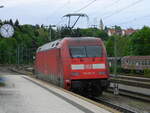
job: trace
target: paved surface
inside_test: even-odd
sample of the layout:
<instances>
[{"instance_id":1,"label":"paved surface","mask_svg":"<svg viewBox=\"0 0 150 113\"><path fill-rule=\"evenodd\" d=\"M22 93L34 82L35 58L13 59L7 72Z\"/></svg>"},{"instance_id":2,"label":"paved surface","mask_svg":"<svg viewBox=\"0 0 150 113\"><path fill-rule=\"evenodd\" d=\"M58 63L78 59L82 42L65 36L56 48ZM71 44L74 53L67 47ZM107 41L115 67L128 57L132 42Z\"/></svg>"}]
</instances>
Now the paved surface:
<instances>
[{"instance_id":1,"label":"paved surface","mask_svg":"<svg viewBox=\"0 0 150 113\"><path fill-rule=\"evenodd\" d=\"M74 96L54 87L47 86L46 88L41 87L43 86L38 85L33 82L29 80L25 79L23 75L10 75L10 72L6 72L0 68L0 75L4 75L3 76L5 79L6 86L4 87L0 87L0 113L111 113L97 106L83 100Z\"/></svg>"}]
</instances>

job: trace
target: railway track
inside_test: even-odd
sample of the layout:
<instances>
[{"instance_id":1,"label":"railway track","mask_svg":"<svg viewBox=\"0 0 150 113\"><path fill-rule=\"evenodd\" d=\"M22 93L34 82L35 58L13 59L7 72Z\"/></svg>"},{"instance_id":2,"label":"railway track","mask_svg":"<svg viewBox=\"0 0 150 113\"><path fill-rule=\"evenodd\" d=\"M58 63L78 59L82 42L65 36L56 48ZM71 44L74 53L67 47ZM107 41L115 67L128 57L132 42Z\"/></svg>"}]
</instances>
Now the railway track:
<instances>
[{"instance_id":1,"label":"railway track","mask_svg":"<svg viewBox=\"0 0 150 113\"><path fill-rule=\"evenodd\" d=\"M149 86L147 86L146 87L144 86L148 84L149 85L150 81L150 79L149 78L135 77L122 76L118 76L119 80L119 81L126 80L124 81L129 81L129 85L128 83L125 85L138 86L142 88L149 88ZM125 97L133 99L140 100L144 102L150 102L150 95L148 95L132 91L121 89L119 89L119 95ZM127 108L123 106L121 106L110 101L108 101L109 99L107 100L106 98L100 97L96 97L98 98L94 98L93 100L100 103L105 104L105 105L115 109L121 112L126 113L135 113L138 112L132 109ZM106 93L113 93L113 89L111 86ZM119 83L121 83L120 81ZM141 83L141 87L140 85ZM135 83L137 84L134 84Z\"/></svg>"},{"instance_id":2,"label":"railway track","mask_svg":"<svg viewBox=\"0 0 150 113\"><path fill-rule=\"evenodd\" d=\"M138 81L143 82L150 82L150 78L138 77L131 76L121 75L117 75L118 78L128 80ZM113 74L110 75L113 79L114 75Z\"/></svg>"},{"instance_id":3,"label":"railway track","mask_svg":"<svg viewBox=\"0 0 150 113\"><path fill-rule=\"evenodd\" d=\"M115 77L111 75L110 82L113 83L124 84L125 85L137 87L150 89L150 79L149 78L135 77L129 77L121 75L119 75L116 77Z\"/></svg>"},{"instance_id":4,"label":"railway track","mask_svg":"<svg viewBox=\"0 0 150 113\"><path fill-rule=\"evenodd\" d=\"M132 110L124 107L122 106L120 106L116 104L110 102L102 98L98 97L96 98L91 99L99 103L101 103L112 108L117 110L118 111L119 111L123 113L134 113L136 112Z\"/></svg>"},{"instance_id":5,"label":"railway track","mask_svg":"<svg viewBox=\"0 0 150 113\"><path fill-rule=\"evenodd\" d=\"M143 94L135 92L122 89L119 89L119 95L120 95L132 98L137 99L143 101L150 102L150 95ZM112 93L113 93L113 88L112 87L108 88L109 89L105 92Z\"/></svg>"},{"instance_id":6,"label":"railway track","mask_svg":"<svg viewBox=\"0 0 150 113\"><path fill-rule=\"evenodd\" d=\"M124 105L119 103L121 102L120 101L122 100L117 101L119 100L114 101L114 99L117 99L119 95L119 97L122 98L122 97L125 98L129 98L126 100L134 99L131 101L135 100L133 101L140 101L145 103L145 102L149 103L150 101L150 96L148 95L140 94L136 92L126 91L128 90L123 90L121 89L118 96L109 97L111 95L113 95L113 89L111 88L109 88L108 91L105 92L105 96L97 97L93 99L95 101L105 105L112 108L117 110L123 113L141 113L140 111L138 112L138 110L141 110L137 108L130 107L130 103L129 105L125 102L123 100ZM126 103L128 107L123 106L126 105ZM150 112L146 112L144 113L148 113Z\"/></svg>"}]
</instances>

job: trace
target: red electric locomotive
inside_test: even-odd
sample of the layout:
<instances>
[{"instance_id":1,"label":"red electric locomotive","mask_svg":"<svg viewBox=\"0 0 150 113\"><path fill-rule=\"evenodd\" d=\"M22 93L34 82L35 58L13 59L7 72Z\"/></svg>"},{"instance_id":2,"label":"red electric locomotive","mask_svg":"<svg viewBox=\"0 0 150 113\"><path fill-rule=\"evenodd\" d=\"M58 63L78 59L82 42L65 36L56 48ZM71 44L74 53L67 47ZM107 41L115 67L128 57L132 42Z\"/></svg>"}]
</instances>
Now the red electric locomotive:
<instances>
[{"instance_id":1,"label":"red electric locomotive","mask_svg":"<svg viewBox=\"0 0 150 113\"><path fill-rule=\"evenodd\" d=\"M108 67L107 62L107 57L105 48L103 43L100 38L88 37L75 37L73 38L66 38L52 42L46 44L38 48L36 53L35 68L36 76L41 79L49 81L55 84L68 90L79 91L83 93L85 93L89 95L96 96L100 95L104 89L105 90L108 87L109 83L108 81L109 75Z\"/></svg>"}]
</instances>

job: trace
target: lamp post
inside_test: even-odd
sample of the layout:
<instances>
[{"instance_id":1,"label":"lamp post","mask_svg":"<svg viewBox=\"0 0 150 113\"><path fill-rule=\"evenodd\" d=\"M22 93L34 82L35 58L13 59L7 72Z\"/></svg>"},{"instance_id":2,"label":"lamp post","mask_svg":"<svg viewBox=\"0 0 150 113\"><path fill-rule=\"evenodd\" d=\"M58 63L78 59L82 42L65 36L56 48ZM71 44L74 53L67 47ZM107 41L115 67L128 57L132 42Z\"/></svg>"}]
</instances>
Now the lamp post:
<instances>
[{"instance_id":1,"label":"lamp post","mask_svg":"<svg viewBox=\"0 0 150 113\"><path fill-rule=\"evenodd\" d=\"M49 41L51 41L52 37L52 27L56 27L56 25L50 25L49 28Z\"/></svg>"},{"instance_id":2,"label":"lamp post","mask_svg":"<svg viewBox=\"0 0 150 113\"><path fill-rule=\"evenodd\" d=\"M114 65L114 74L115 78L119 77L117 75L117 48L116 37L120 35L119 34L119 33L115 26L113 26L115 30L116 38L115 36L114 39L114 58L115 56ZM119 90L118 83L114 83L114 88L113 86L114 92L114 94L117 95L119 94Z\"/></svg>"}]
</instances>

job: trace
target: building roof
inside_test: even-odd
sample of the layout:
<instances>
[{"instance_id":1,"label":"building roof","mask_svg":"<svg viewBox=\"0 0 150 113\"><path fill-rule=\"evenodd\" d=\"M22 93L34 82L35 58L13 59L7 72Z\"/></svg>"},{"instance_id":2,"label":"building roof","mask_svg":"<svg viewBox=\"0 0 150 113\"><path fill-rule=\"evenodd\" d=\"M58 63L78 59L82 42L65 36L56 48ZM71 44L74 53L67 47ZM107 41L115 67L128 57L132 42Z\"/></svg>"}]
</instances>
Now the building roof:
<instances>
[{"instance_id":1,"label":"building roof","mask_svg":"<svg viewBox=\"0 0 150 113\"><path fill-rule=\"evenodd\" d=\"M138 59L136 60L141 59L149 59L150 61L150 56L126 56L122 58L125 59Z\"/></svg>"},{"instance_id":2,"label":"building roof","mask_svg":"<svg viewBox=\"0 0 150 113\"><path fill-rule=\"evenodd\" d=\"M138 30L135 30L131 28L130 28L126 30L123 31L125 31L125 35L130 35L137 31Z\"/></svg>"}]
</instances>

